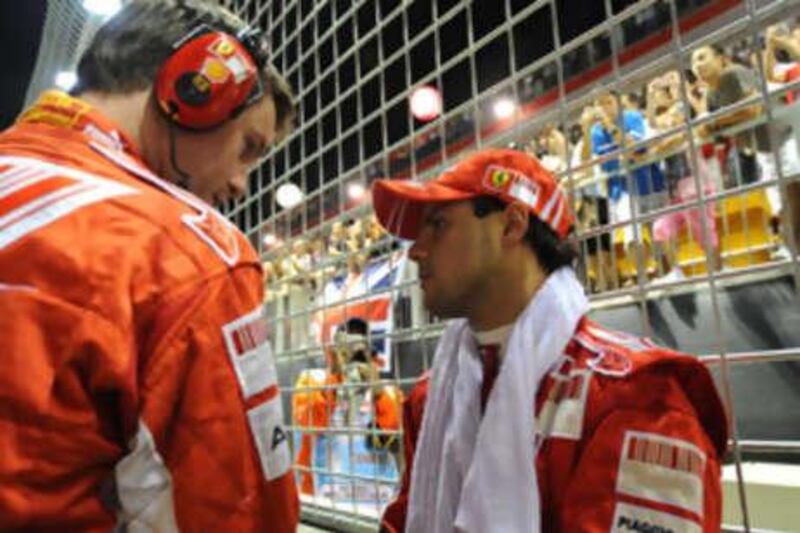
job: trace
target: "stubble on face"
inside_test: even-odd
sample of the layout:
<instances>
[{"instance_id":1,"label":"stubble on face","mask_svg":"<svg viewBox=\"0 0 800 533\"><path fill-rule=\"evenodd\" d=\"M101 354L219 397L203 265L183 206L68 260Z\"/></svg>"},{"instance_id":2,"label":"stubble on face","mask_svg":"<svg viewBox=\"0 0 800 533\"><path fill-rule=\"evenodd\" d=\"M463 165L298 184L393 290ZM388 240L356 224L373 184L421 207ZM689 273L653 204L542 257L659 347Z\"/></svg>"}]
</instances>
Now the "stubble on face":
<instances>
[{"instance_id":1,"label":"stubble on face","mask_svg":"<svg viewBox=\"0 0 800 533\"><path fill-rule=\"evenodd\" d=\"M444 219L445 226L438 234L434 234L435 230L428 228L429 234L424 236L425 256L419 261L421 282L424 295L424 305L429 312L437 317L447 319L467 316L476 305L480 305L485 291L491 280L490 278L497 246L493 245L488 220L475 218L471 201L450 204L429 214L435 224L438 219Z\"/></svg>"},{"instance_id":2,"label":"stubble on face","mask_svg":"<svg viewBox=\"0 0 800 533\"><path fill-rule=\"evenodd\" d=\"M173 183L182 184L193 193L210 204L222 203L243 192L242 184L250 170L256 166L275 137L275 106L271 98L266 98L245 111L239 116L210 131L200 132L186 131L168 123L164 117L152 115L146 119L148 136L142 152L150 167L162 177Z\"/></svg>"}]
</instances>

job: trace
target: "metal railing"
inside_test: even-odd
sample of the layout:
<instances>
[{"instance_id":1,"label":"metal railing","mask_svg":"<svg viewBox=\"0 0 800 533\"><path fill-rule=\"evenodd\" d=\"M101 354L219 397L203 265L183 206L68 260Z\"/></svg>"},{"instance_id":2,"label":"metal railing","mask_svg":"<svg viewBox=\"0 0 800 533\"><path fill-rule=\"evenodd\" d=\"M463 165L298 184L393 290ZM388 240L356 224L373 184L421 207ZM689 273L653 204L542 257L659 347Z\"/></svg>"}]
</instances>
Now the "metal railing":
<instances>
[{"instance_id":1,"label":"metal railing","mask_svg":"<svg viewBox=\"0 0 800 533\"><path fill-rule=\"evenodd\" d=\"M294 401L314 395L349 395L362 386L350 383L295 383L313 368L326 371L334 342L309 327L330 328L326 316L351 317L369 301L386 299L389 311L378 320L383 327L369 339L392 349L382 377L369 386L408 389L431 364L434 341L444 325L424 313L413 265L388 259L382 251L394 243L384 236L364 244L371 228L369 203L348 199L347 188L352 181L366 185L377 175L407 175L422 182L472 149L487 146L524 146L552 121L565 132L579 121L580 111L597 97L597 85L623 92L641 90L655 77L675 69L681 77L678 100L685 111L691 108L688 79L692 52L711 43L734 51L743 42L757 50L768 25L800 15L799 1L714 0L708 1L644 0L615 13L611 0L603 0L604 15L598 24L570 40L562 35L561 1L496 2L505 13L491 29L480 28L474 2L453 2L441 13L437 2L430 3L430 20L418 28L411 2L318 2L245 0L222 2L273 32L282 32L272 52L286 74L297 79L301 118L297 129L256 172L251 197L230 206L227 212L257 247L271 273L266 285L287 420L297 452L304 435L328 438L320 453L331 455L335 438L344 439L344 454L353 460L358 442L369 437L399 437L402 430L368 427L350 420L331 426L337 402L326 403L325 424L298 422L291 411ZM624 175L685 153L697 195L690 200L663 205L643 213L631 195L628 215L580 228L576 237L582 248L582 264L588 265L587 241L611 234L610 269L620 275L628 267L628 283L592 291L590 298L595 315L636 308L647 332L652 331L652 305L687 295L705 294L712 325L699 358L716 372L724 401L733 421L738 422L732 373L759 365L792 364L800 359L799 345L752 349L734 344L722 297L729 292L754 290L787 280L795 297L800 274L797 250L787 212L800 170L781 166L782 144L772 143L769 154L779 163L769 179L723 183L713 191L705 190L700 177L702 130L714 126L717 139L753 135L759 125L787 123L795 108L784 102L800 88L800 80L773 86L763 78L763 58L750 67L758 80L758 92L707 114L686 114L684 121L609 153L576 163L569 157L559 175L575 203L583 190L605 182L609 175L587 173L617 159ZM694 211L711 213L699 219L698 255L671 266L688 271L684 278L662 283L663 263L652 235L658 220ZM448 90L443 80L461 65L466 65L468 96L426 125L417 122L407 113L400 117L402 134L396 134L395 114L418 84L429 83ZM733 424L730 461L737 467L738 505L743 524L723 526L729 531L754 530L741 468L742 456L796 457L800 449L797 439L752 438ZM310 521L336 530L374 529L380 506L350 504L325 494L303 495L303 515ZM520 64L517 52L523 39L516 29L541 12L552 22L552 46L534 59ZM393 93L384 88L390 67L399 61L413 68L413 50L432 39L433 69L422 77L407 71ZM480 82L479 53L496 42L507 50L508 75L489 87ZM298 465L298 474L347 483L384 484L386 478L326 466ZM306 203L287 211L275 199L276 188L292 180L306 195ZM486 108L501 93L518 105L512 120L494 120ZM466 47L445 57L438 53L449 29L463 26ZM630 161L631 156L678 134L686 138L682 147ZM655 16L663 17L643 38L628 43L624 30ZM719 120L759 105L762 116L723 128L715 127ZM372 122L379 121L380 149L368 154L361 137ZM570 62L598 45L608 49L577 72ZM369 277L382 266L391 272L391 283L377 284ZM354 98L356 120L347 126L342 103ZM378 59L362 66L361 52L374 41ZM335 236L343 223L363 227L359 235ZM544 91L529 90L528 83L541 83L554 73L554 83ZM333 256L330 251L349 239L362 243ZM714 232L720 242L719 266L710 252ZM366 94L377 83L379 104L372 109ZM323 102L321 94L327 79L332 79L333 98ZM321 65L318 58L330 42L333 61ZM292 266L292 248L297 245L305 266ZM400 27L400 45L386 44L388 34ZM341 74L352 65L353 83L342 85ZM352 32L351 46L339 47L340 35ZM779 213L765 201L779 198L785 210ZM347 139L356 138L357 151L348 154ZM614 235L627 232L633 237L621 243ZM694 237L674 246L683 253ZM308 30L312 36L307 47L299 46ZM321 249L311 252L302 247L321 243ZM296 63L286 62L297 46ZM308 63L314 76L303 76ZM267 234L277 246L262 242ZM587 283L593 274L582 268ZM721 167L725 180L732 174Z\"/></svg>"}]
</instances>

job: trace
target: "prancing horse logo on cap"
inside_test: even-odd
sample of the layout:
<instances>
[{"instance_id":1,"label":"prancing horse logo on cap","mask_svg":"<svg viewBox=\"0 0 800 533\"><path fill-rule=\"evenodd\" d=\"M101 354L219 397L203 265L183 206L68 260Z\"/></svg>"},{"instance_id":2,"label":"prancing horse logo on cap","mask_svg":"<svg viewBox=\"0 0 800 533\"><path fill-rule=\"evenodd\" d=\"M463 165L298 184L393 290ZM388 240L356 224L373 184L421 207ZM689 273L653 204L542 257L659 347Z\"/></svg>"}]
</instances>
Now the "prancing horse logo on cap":
<instances>
[{"instance_id":1,"label":"prancing horse logo on cap","mask_svg":"<svg viewBox=\"0 0 800 533\"><path fill-rule=\"evenodd\" d=\"M510 180L510 174L508 171L500 169L494 169L491 173L491 184L496 188L501 190L507 185Z\"/></svg>"}]
</instances>

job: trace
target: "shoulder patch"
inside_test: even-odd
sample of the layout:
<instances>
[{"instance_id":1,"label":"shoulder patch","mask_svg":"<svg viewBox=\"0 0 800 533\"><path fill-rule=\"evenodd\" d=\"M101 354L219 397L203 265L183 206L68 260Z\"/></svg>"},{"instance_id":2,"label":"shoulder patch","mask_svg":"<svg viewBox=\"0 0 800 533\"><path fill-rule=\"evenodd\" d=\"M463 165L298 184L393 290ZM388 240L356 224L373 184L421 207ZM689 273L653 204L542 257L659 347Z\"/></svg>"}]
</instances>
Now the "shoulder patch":
<instances>
[{"instance_id":1,"label":"shoulder patch","mask_svg":"<svg viewBox=\"0 0 800 533\"><path fill-rule=\"evenodd\" d=\"M619 349L614 349L614 345L609 345L597 342L592 338L584 333L580 332L574 336L574 340L589 352L592 355L586 361L587 367L602 375L614 377L623 377L629 374L633 368L633 364L630 358Z\"/></svg>"},{"instance_id":2,"label":"shoulder patch","mask_svg":"<svg viewBox=\"0 0 800 533\"><path fill-rule=\"evenodd\" d=\"M615 344L632 351L636 352L645 351L653 348L654 344L649 340L631 335L623 332L614 331L592 325L587 325L586 331L600 341Z\"/></svg>"},{"instance_id":3,"label":"shoulder patch","mask_svg":"<svg viewBox=\"0 0 800 533\"><path fill-rule=\"evenodd\" d=\"M0 249L39 229L67 216L83 207L117 196L136 194L136 190L110 179L98 176L73 168L24 157L10 157L0 156Z\"/></svg>"},{"instance_id":4,"label":"shoulder patch","mask_svg":"<svg viewBox=\"0 0 800 533\"><path fill-rule=\"evenodd\" d=\"M620 352L610 350L601 352L597 357L588 361L588 366L598 373L604 375L614 377L623 377L631 373L633 364L630 358Z\"/></svg>"},{"instance_id":5,"label":"shoulder patch","mask_svg":"<svg viewBox=\"0 0 800 533\"><path fill-rule=\"evenodd\" d=\"M627 431L623 442L618 469L616 490L619 494L636 497L644 501L671 506L687 511L698 517L703 518L703 475L706 463L706 455L691 442L654 433Z\"/></svg>"},{"instance_id":6,"label":"shoulder patch","mask_svg":"<svg viewBox=\"0 0 800 533\"><path fill-rule=\"evenodd\" d=\"M181 217L182 222L217 254L228 266L233 266L240 260L240 232L235 226L212 207L190 193L160 178L121 151L110 148L92 141L91 147L112 162L173 197L194 210L193 214L186 214Z\"/></svg>"}]
</instances>

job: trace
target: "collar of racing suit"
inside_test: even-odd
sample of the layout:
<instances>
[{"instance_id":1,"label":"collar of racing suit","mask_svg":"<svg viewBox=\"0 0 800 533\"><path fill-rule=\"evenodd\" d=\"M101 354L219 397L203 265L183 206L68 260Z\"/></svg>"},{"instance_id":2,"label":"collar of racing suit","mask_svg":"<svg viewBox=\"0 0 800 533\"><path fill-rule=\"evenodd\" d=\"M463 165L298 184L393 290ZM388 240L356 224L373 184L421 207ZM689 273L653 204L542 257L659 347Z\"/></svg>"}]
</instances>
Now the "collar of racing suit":
<instances>
[{"instance_id":1,"label":"collar of racing suit","mask_svg":"<svg viewBox=\"0 0 800 533\"><path fill-rule=\"evenodd\" d=\"M123 151L139 160L140 158L134 144L129 136L113 122L87 103L62 91L54 90L44 91L35 103L22 114L18 120L17 124L32 124L36 123L65 128L81 132L88 137L89 141L94 141L114 150Z\"/></svg>"}]
</instances>

